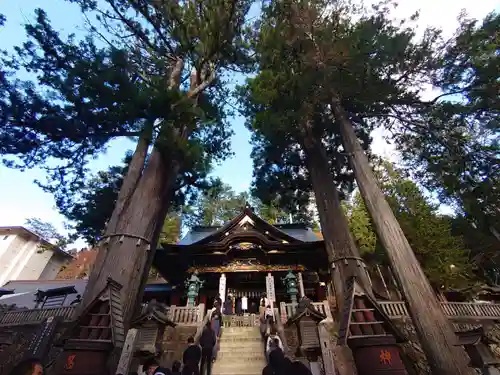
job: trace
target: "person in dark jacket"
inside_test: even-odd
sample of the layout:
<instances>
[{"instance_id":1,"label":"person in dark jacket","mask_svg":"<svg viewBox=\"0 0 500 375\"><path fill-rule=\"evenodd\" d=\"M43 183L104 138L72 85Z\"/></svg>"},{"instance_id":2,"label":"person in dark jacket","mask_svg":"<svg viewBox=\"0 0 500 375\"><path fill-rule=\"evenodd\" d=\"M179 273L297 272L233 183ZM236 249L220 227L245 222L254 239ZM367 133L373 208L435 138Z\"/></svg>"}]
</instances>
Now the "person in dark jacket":
<instances>
[{"instance_id":1,"label":"person in dark jacket","mask_svg":"<svg viewBox=\"0 0 500 375\"><path fill-rule=\"evenodd\" d=\"M188 346L185 350L183 354L183 361L185 368L189 368L189 372L195 375L199 375L199 365L201 358L202 353L200 346L195 344L193 337L188 337Z\"/></svg>"},{"instance_id":2,"label":"person in dark jacket","mask_svg":"<svg viewBox=\"0 0 500 375\"><path fill-rule=\"evenodd\" d=\"M200 344L202 353L201 358L200 373L203 375L205 366L206 366L206 375L211 375L211 371L213 355L213 351L216 344L216 337L215 333L211 327L211 323L212 322L208 321L203 330L200 339Z\"/></svg>"},{"instance_id":3,"label":"person in dark jacket","mask_svg":"<svg viewBox=\"0 0 500 375\"><path fill-rule=\"evenodd\" d=\"M144 363L143 368L146 373L146 375L170 375L172 374L170 370L171 369L161 367L158 362L155 358L151 358Z\"/></svg>"},{"instance_id":4,"label":"person in dark jacket","mask_svg":"<svg viewBox=\"0 0 500 375\"><path fill-rule=\"evenodd\" d=\"M269 362L267 366L265 366L262 372L262 375L290 375L290 368L291 362L286 358L281 350L273 350L269 355Z\"/></svg>"},{"instance_id":5,"label":"person in dark jacket","mask_svg":"<svg viewBox=\"0 0 500 375\"><path fill-rule=\"evenodd\" d=\"M177 360L175 360L172 366L172 375L181 375L181 362Z\"/></svg>"},{"instance_id":6,"label":"person in dark jacket","mask_svg":"<svg viewBox=\"0 0 500 375\"><path fill-rule=\"evenodd\" d=\"M222 300L220 294L217 294L217 295L214 301L214 305L213 303L214 306L214 308L217 303L221 308L222 306Z\"/></svg>"}]
</instances>

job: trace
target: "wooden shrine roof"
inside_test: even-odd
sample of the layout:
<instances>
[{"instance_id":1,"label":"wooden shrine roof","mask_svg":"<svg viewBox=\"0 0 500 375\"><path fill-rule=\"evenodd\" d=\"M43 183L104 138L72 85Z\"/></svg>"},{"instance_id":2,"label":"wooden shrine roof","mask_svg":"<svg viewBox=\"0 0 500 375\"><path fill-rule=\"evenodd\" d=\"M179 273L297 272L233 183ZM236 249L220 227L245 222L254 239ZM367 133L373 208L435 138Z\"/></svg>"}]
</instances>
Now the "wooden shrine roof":
<instances>
[{"instance_id":1,"label":"wooden shrine roof","mask_svg":"<svg viewBox=\"0 0 500 375\"><path fill-rule=\"evenodd\" d=\"M156 252L153 264L163 277L172 282L188 269L193 266L214 267L221 267L238 261L255 260L261 265L301 265L309 269L327 268L328 261L324 248L324 244L312 230L305 225L300 223L290 224L271 225L254 213L248 206L243 209L241 213L223 226L219 227L196 227L190 232L177 244L164 244Z\"/></svg>"}]
</instances>

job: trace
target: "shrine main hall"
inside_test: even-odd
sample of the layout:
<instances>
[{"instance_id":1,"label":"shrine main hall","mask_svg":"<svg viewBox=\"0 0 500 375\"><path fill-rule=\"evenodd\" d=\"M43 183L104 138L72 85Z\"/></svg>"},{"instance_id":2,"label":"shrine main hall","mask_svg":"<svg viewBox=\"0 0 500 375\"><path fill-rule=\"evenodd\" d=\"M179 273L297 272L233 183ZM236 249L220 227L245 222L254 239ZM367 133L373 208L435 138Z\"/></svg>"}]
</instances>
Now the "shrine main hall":
<instances>
[{"instance_id":1,"label":"shrine main hall","mask_svg":"<svg viewBox=\"0 0 500 375\"><path fill-rule=\"evenodd\" d=\"M155 255L153 266L168 283L164 286L157 284L156 291L149 290L147 295L169 305L184 306L190 302L196 304L203 303L207 308L211 308L218 294L227 305L228 295L233 302L232 313L257 313L260 299L265 292L276 307L280 302L291 303L305 295L311 300L319 302L326 300L331 293L328 270L328 262L321 235L304 224L298 223L280 224L272 225L262 219L247 205L241 213L223 226L198 226L193 228L176 244L161 244ZM188 301L188 283L185 278L191 275L198 279L201 285L194 301Z\"/></svg>"}]
</instances>

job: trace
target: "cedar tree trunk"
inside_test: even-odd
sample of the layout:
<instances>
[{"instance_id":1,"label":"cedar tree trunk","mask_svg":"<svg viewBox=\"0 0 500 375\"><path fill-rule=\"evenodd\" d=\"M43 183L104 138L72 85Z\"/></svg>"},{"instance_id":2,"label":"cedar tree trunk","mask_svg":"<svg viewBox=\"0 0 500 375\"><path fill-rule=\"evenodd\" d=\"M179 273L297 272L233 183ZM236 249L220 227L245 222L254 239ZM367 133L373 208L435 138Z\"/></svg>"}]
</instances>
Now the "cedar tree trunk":
<instances>
[{"instance_id":1,"label":"cedar tree trunk","mask_svg":"<svg viewBox=\"0 0 500 375\"><path fill-rule=\"evenodd\" d=\"M348 222L340 203L339 194L329 167L329 163L325 148L320 137L314 135L312 122L307 122L302 128L302 144L306 157L306 161L314 192L326 251L331 268L332 279L335 291L337 310L341 312L344 299L344 283L351 276L357 276L358 281L363 285L367 293L371 293L371 286L363 263L359 261L360 255L349 229Z\"/></svg>"},{"instance_id":2,"label":"cedar tree trunk","mask_svg":"<svg viewBox=\"0 0 500 375\"><path fill-rule=\"evenodd\" d=\"M401 228L383 194L372 171L369 161L358 140L350 120L340 101L339 96L334 96L332 102L332 109L339 126L345 150L349 156L361 194L375 226L377 234L386 250L390 263L407 304L412 319L433 374L446 375L463 375L472 373L466 362L467 357L463 351L454 346L457 342L452 326L443 313L434 293Z\"/></svg>"},{"instance_id":3,"label":"cedar tree trunk","mask_svg":"<svg viewBox=\"0 0 500 375\"><path fill-rule=\"evenodd\" d=\"M106 226L105 236L116 233L116 226L121 216L121 214L126 207L138 183L143 171L150 141L147 133L143 132L140 136L126 174L119 192L113 212ZM100 246L92 270L83 300L79 307L79 310L85 309L94 297L91 292L86 292L94 289L94 283L96 279L92 276L94 273L94 269L98 268L103 263L107 256L108 247ZM98 293L101 291L94 291ZM91 298L91 300L86 299Z\"/></svg>"}]
</instances>

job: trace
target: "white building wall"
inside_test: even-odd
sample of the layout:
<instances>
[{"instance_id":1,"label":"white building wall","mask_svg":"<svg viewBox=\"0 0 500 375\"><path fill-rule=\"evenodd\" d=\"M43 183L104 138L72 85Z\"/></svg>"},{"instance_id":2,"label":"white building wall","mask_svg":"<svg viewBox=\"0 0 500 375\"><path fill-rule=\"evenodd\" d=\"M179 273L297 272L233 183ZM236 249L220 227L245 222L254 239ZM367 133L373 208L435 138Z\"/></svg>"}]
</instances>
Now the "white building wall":
<instances>
[{"instance_id":1,"label":"white building wall","mask_svg":"<svg viewBox=\"0 0 500 375\"><path fill-rule=\"evenodd\" d=\"M58 273L61 268L66 262L67 261L60 256L57 256L56 253L52 253L47 264L41 273L39 277L39 279L46 280L51 280L55 279Z\"/></svg>"},{"instance_id":2,"label":"white building wall","mask_svg":"<svg viewBox=\"0 0 500 375\"><path fill-rule=\"evenodd\" d=\"M2 234L4 233L0 234L0 266L2 265L1 261L2 257L13 241L15 239L16 235L14 235ZM1 268L0 271L1 273Z\"/></svg>"},{"instance_id":3,"label":"white building wall","mask_svg":"<svg viewBox=\"0 0 500 375\"><path fill-rule=\"evenodd\" d=\"M0 260L0 264L2 269L0 276L0 285L2 285L10 280L14 280L13 275L16 271L18 267L20 262L27 258L30 252L30 241L28 241L23 237L17 234L8 248L5 252Z\"/></svg>"},{"instance_id":4,"label":"white building wall","mask_svg":"<svg viewBox=\"0 0 500 375\"><path fill-rule=\"evenodd\" d=\"M64 262L63 258L58 256L51 250L40 251L40 242L32 237L27 237L17 234L10 234L6 240L3 240L4 236L0 234L0 243L5 241L9 244L0 244L0 286L12 280L36 280L42 277L48 279L53 279Z\"/></svg>"},{"instance_id":5,"label":"white building wall","mask_svg":"<svg viewBox=\"0 0 500 375\"><path fill-rule=\"evenodd\" d=\"M46 266L53 252L49 250L44 250L40 248L39 242L35 241L30 241L30 244L28 245L29 251L28 250L26 258L21 261L16 268L16 272L12 274L11 279L14 280L34 280L38 279Z\"/></svg>"}]
</instances>

